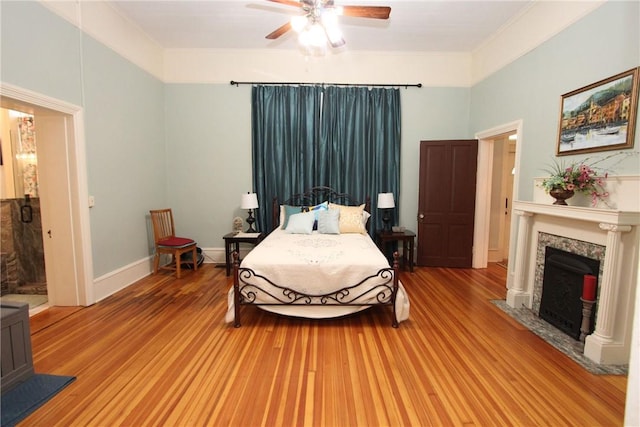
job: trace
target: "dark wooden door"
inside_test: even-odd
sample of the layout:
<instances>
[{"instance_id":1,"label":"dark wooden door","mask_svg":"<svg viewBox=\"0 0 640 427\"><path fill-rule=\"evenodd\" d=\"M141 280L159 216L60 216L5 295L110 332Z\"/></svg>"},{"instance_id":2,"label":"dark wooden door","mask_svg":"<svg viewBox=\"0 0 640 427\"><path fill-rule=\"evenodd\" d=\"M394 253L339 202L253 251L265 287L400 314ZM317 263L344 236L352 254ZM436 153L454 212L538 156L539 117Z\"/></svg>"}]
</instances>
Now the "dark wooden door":
<instances>
[{"instance_id":1,"label":"dark wooden door","mask_svg":"<svg viewBox=\"0 0 640 427\"><path fill-rule=\"evenodd\" d=\"M454 140L452 141L421 141L420 150L417 263L421 266L470 268L472 264L477 158L477 140Z\"/></svg>"}]
</instances>

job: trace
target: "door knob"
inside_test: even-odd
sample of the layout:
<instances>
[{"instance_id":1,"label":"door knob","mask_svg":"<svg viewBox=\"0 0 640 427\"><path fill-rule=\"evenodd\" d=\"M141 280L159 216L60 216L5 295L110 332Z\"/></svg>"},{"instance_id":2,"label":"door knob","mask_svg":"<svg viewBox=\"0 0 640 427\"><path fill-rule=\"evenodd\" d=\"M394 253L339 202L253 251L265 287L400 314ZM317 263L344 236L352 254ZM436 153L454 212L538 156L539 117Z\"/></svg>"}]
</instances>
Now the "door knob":
<instances>
[{"instance_id":1,"label":"door knob","mask_svg":"<svg viewBox=\"0 0 640 427\"><path fill-rule=\"evenodd\" d=\"M418 216L419 219L424 219L425 215L422 213L421 212Z\"/></svg>"},{"instance_id":2,"label":"door knob","mask_svg":"<svg viewBox=\"0 0 640 427\"><path fill-rule=\"evenodd\" d=\"M49 236L50 239L52 237L52 233L51 230L48 230L47 233Z\"/></svg>"}]
</instances>

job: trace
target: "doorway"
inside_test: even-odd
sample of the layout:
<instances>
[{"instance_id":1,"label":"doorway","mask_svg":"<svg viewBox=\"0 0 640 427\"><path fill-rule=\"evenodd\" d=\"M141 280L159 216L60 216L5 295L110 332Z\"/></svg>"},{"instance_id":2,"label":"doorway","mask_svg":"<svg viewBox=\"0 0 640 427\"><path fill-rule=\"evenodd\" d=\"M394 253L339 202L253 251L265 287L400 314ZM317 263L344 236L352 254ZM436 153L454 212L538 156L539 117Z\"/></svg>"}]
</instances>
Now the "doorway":
<instances>
[{"instance_id":1,"label":"doorway","mask_svg":"<svg viewBox=\"0 0 640 427\"><path fill-rule=\"evenodd\" d=\"M518 188L516 184L518 181L521 150L517 149L518 144L522 143L522 133L523 123L521 119L475 134L479 142L478 149L478 171L476 207L474 237L473 268L486 268L489 261L489 254L491 227L492 200L494 193L502 190L493 188L494 160L494 155L496 140L514 134L518 136L513 148L514 166L511 170L511 178L513 187L511 193L511 200L517 200ZM504 225L503 240L510 241L514 231L510 220L504 219ZM513 257L509 255L513 252L512 246L507 243L505 249L507 254L505 260ZM510 276L514 270L508 265ZM500 168L501 174L506 169ZM507 211L511 212L509 203ZM504 188L505 194L508 190Z\"/></svg>"},{"instance_id":2,"label":"doorway","mask_svg":"<svg viewBox=\"0 0 640 427\"><path fill-rule=\"evenodd\" d=\"M488 262L494 262L503 267L508 267L511 214L511 210L513 195L517 136L515 132L496 136L494 140L492 182L491 187L492 189L488 257Z\"/></svg>"},{"instance_id":3,"label":"doorway","mask_svg":"<svg viewBox=\"0 0 640 427\"><path fill-rule=\"evenodd\" d=\"M83 111L77 106L4 83L0 88L0 107L31 114L38 127L38 154L39 198L42 216L42 231L49 306L77 306L88 305L93 303L91 250L86 173L86 163L84 153Z\"/></svg>"},{"instance_id":4,"label":"doorway","mask_svg":"<svg viewBox=\"0 0 640 427\"><path fill-rule=\"evenodd\" d=\"M19 111L0 108L0 137L2 153L0 164L1 221L3 226L0 231L1 243L1 282L0 301L28 303L31 314L48 308L48 301L40 202L38 180L38 161L36 127L33 115L23 113Z\"/></svg>"}]
</instances>

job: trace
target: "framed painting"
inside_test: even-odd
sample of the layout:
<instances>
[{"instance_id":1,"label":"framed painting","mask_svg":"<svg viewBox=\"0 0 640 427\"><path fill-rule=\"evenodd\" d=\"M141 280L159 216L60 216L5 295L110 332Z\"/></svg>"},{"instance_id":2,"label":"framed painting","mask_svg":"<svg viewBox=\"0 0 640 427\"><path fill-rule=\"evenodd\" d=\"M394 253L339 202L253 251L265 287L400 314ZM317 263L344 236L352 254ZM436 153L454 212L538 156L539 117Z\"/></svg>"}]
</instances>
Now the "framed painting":
<instances>
[{"instance_id":1,"label":"framed painting","mask_svg":"<svg viewBox=\"0 0 640 427\"><path fill-rule=\"evenodd\" d=\"M632 148L634 143L634 135L637 112L639 67L638 67L565 94L561 96L560 119L557 146L557 156L582 153Z\"/></svg>"}]
</instances>

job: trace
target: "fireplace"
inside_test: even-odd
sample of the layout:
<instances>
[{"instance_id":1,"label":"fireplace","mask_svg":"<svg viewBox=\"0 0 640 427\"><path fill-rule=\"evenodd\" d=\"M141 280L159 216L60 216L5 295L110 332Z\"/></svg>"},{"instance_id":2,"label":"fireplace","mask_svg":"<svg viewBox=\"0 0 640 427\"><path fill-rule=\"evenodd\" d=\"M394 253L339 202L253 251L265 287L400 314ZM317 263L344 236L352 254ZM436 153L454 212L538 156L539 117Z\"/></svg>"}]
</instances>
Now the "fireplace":
<instances>
[{"instance_id":1,"label":"fireplace","mask_svg":"<svg viewBox=\"0 0 640 427\"><path fill-rule=\"evenodd\" d=\"M638 250L640 243L640 209L621 210L571 206L553 206L547 199L545 203L514 201L513 212L517 222L516 243L514 247L513 263L509 262L507 304L515 308L524 306L539 314L543 290L543 280L546 246L551 247L598 260L597 291L593 332L585 337L583 352L586 357L599 364L628 364L631 345L632 330L639 261ZM635 190L640 189L640 180L621 180L622 184L628 183ZM623 194L640 194L638 191L627 191ZM636 196L632 204L640 206ZM631 204L621 197L622 203Z\"/></svg>"},{"instance_id":2,"label":"fireplace","mask_svg":"<svg viewBox=\"0 0 640 427\"><path fill-rule=\"evenodd\" d=\"M545 250L543 279L542 284L542 294L540 303L539 316L560 330L577 340L580 338L580 331L582 320L582 303L581 298L584 279L585 275L598 276L600 262L595 259L547 246ZM593 330L595 309L592 314L590 334Z\"/></svg>"}]
</instances>

